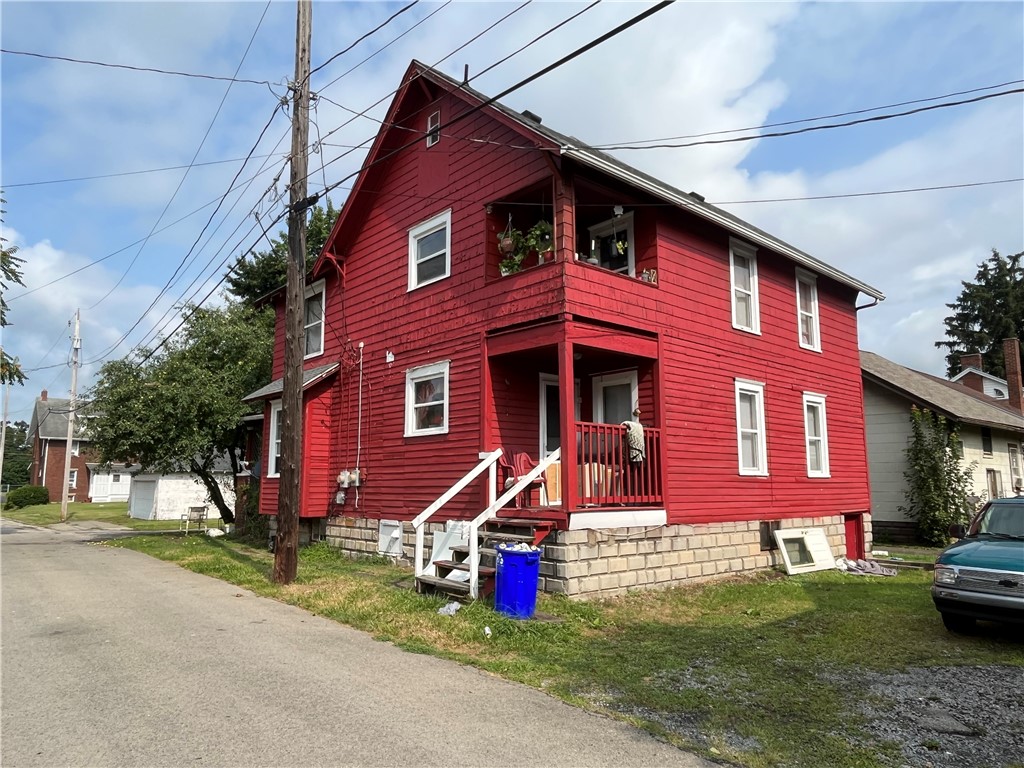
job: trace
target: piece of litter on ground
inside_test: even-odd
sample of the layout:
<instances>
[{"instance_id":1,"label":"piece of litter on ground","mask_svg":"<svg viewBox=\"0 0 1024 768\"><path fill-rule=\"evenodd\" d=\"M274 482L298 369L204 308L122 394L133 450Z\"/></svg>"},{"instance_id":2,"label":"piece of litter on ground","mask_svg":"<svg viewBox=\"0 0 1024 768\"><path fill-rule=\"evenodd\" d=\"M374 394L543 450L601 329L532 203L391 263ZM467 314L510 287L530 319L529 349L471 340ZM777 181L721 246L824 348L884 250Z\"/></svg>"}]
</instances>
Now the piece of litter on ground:
<instances>
[{"instance_id":1,"label":"piece of litter on ground","mask_svg":"<svg viewBox=\"0 0 1024 768\"><path fill-rule=\"evenodd\" d=\"M461 607L461 603L454 601L452 601L443 606L438 610L438 614L442 615L451 616L455 614Z\"/></svg>"},{"instance_id":2,"label":"piece of litter on ground","mask_svg":"<svg viewBox=\"0 0 1024 768\"><path fill-rule=\"evenodd\" d=\"M490 638L492 634L492 632L489 626L484 626L484 631L485 637Z\"/></svg>"},{"instance_id":3,"label":"piece of litter on ground","mask_svg":"<svg viewBox=\"0 0 1024 768\"><path fill-rule=\"evenodd\" d=\"M207 530L207 535L210 537L220 537L225 535L224 531L220 529L212 528Z\"/></svg>"},{"instance_id":4,"label":"piece of litter on ground","mask_svg":"<svg viewBox=\"0 0 1024 768\"><path fill-rule=\"evenodd\" d=\"M856 575L896 576L898 573L897 569L883 567L879 563L860 559L856 560L840 558L837 561L836 568L849 574Z\"/></svg>"}]
</instances>

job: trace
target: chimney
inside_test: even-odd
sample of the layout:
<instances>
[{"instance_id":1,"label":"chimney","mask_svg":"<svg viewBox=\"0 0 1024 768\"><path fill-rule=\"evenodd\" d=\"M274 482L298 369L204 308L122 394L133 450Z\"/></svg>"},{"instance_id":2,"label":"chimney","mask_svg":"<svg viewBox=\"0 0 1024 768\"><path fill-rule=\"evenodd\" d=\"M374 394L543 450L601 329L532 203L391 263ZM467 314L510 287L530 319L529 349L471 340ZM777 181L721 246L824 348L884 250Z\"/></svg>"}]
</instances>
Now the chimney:
<instances>
[{"instance_id":1,"label":"chimney","mask_svg":"<svg viewBox=\"0 0 1024 768\"><path fill-rule=\"evenodd\" d=\"M1022 397L1022 379L1020 353L1019 351L1020 343L1017 337L1003 340L1003 345L1005 372L1007 381L1010 407L1017 412L1024 415L1024 397Z\"/></svg>"},{"instance_id":2,"label":"chimney","mask_svg":"<svg viewBox=\"0 0 1024 768\"><path fill-rule=\"evenodd\" d=\"M48 393L46 389L42 389L44 390L41 390L41 394L39 399L44 402L47 401L48 395Z\"/></svg>"},{"instance_id":3,"label":"chimney","mask_svg":"<svg viewBox=\"0 0 1024 768\"><path fill-rule=\"evenodd\" d=\"M983 369L983 362L981 353L960 354L961 372L966 371L971 368L981 372ZM973 371L959 379L959 383L969 388L978 392L984 393L984 383L982 377Z\"/></svg>"}]
</instances>

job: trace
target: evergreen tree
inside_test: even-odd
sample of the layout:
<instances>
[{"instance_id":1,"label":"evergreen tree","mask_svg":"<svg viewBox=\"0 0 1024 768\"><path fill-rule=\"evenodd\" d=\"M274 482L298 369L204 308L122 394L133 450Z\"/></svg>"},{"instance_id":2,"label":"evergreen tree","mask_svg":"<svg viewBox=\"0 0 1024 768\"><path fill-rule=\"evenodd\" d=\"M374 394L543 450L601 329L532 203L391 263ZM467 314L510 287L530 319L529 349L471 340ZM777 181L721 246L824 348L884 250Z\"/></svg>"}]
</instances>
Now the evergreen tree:
<instances>
[{"instance_id":1,"label":"evergreen tree","mask_svg":"<svg viewBox=\"0 0 1024 768\"><path fill-rule=\"evenodd\" d=\"M286 281L288 252L287 233L279 233L273 240L270 250L256 252L240 257L226 279L229 293L244 303L251 303L284 285ZM328 198L326 208L319 206L313 208L307 228L307 246L306 267L307 271L312 268L330 234L338 213Z\"/></svg>"},{"instance_id":2,"label":"evergreen tree","mask_svg":"<svg viewBox=\"0 0 1024 768\"><path fill-rule=\"evenodd\" d=\"M960 372L960 355L978 352L982 354L984 371L1005 379L1002 340L1008 338L1021 338L1024 333L1024 251L1004 258L994 248L991 256L979 266L974 282L962 282L963 289L955 302L946 306L953 311L944 321L947 340L936 342L936 347L946 349L947 374L952 376Z\"/></svg>"}]
</instances>

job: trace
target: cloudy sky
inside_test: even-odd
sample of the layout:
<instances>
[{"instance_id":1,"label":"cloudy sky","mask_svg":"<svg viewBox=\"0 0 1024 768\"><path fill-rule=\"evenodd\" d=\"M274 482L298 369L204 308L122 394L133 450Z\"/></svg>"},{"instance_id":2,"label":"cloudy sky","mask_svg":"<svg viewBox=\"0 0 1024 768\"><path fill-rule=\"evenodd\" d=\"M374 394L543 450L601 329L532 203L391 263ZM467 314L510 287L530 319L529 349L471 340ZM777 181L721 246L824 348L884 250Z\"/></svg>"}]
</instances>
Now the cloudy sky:
<instances>
[{"instance_id":1,"label":"cloudy sky","mask_svg":"<svg viewBox=\"0 0 1024 768\"><path fill-rule=\"evenodd\" d=\"M12 392L10 419L27 418L40 388L65 398L70 386L68 324L77 307L82 310L82 386L87 389L103 361L120 357L176 326L175 304L206 297L237 253L257 244L256 211L266 223L279 214L289 127L287 114L275 109L294 68L294 2L5 2L2 6L2 186L6 201L3 234L24 256L25 287L8 290L12 325L3 331L2 345L30 369L30 382ZM1018 2L828 3L680 2L502 100L510 106L542 114L545 124L597 146L727 131L930 99L924 102L795 126L790 129L892 113L1020 89L1024 74L1024 5ZM1024 249L1024 98L1018 93L851 127L720 145L622 151L618 157L723 207L887 293L887 301L860 314L861 346L920 370L943 373L942 354L932 344L942 338L945 308L993 247L1006 254ZM311 158L311 192L356 171L365 151L349 149L371 138L410 59L417 58L453 76L478 72L574 14L582 15L471 83L486 94L498 92L651 6L640 2L572 2L421 2L314 74L312 88L321 95L310 136L325 142ZM315 2L312 65L320 65L403 7L406 3ZM87 65L21 55L15 51L270 83L234 82ZM904 194L756 203L738 201L802 198L1010 180L1015 182ZM239 181L214 213L237 173ZM341 204L348 181L332 197ZM723 136L764 134L771 128Z\"/></svg>"}]
</instances>

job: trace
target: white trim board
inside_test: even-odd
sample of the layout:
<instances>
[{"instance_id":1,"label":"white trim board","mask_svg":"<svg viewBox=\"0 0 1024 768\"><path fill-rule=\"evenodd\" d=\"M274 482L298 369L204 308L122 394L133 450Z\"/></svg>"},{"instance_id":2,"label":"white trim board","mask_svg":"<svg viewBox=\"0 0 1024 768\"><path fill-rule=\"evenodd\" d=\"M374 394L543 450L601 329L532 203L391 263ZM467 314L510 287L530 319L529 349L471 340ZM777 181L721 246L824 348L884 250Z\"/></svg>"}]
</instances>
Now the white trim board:
<instances>
[{"instance_id":1,"label":"white trim board","mask_svg":"<svg viewBox=\"0 0 1024 768\"><path fill-rule=\"evenodd\" d=\"M569 515L569 530L620 528L625 527L641 527L662 526L666 525L667 517L665 509L624 510L581 512L574 512Z\"/></svg>"}]
</instances>

